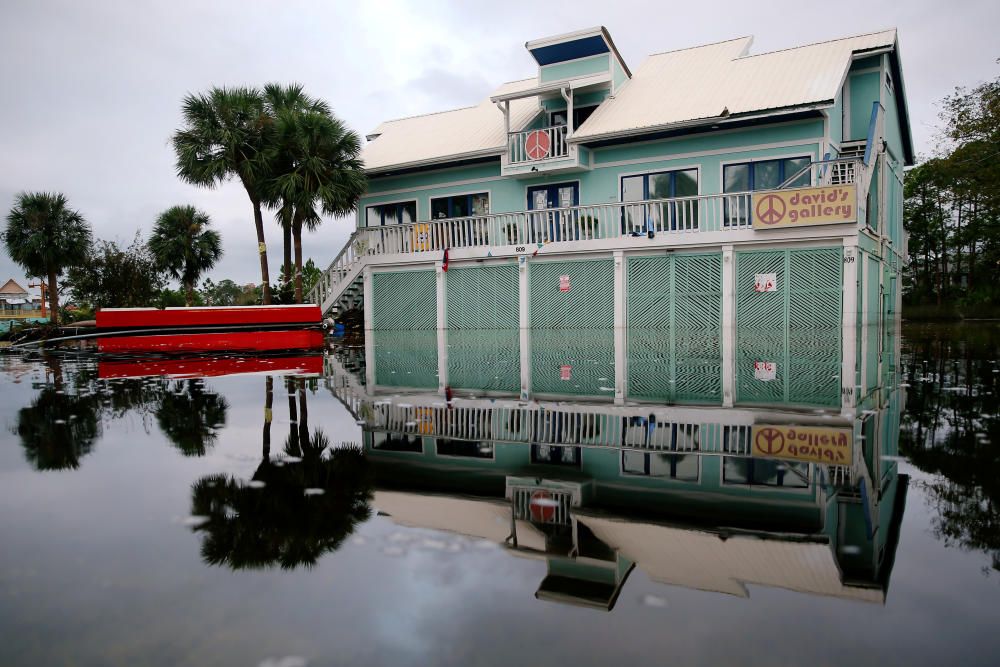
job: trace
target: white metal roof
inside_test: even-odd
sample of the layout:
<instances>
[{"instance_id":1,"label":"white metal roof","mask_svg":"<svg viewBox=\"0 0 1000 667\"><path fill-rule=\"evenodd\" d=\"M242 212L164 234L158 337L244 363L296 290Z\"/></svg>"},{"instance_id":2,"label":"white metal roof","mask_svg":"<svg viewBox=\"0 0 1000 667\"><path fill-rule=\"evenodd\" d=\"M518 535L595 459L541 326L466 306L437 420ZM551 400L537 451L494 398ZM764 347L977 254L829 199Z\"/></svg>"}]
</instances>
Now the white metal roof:
<instances>
[{"instance_id":1,"label":"white metal roof","mask_svg":"<svg viewBox=\"0 0 1000 667\"><path fill-rule=\"evenodd\" d=\"M362 157L367 170L376 172L394 168L402 168L453 159L463 159L503 153L507 144L503 114L489 98L532 88L537 85L537 79L533 78L504 84L494 91L477 106L383 122L372 134L378 136L364 146ZM519 129L530 121L540 109L537 97L530 97L510 101L512 130Z\"/></svg>"},{"instance_id":2,"label":"white metal roof","mask_svg":"<svg viewBox=\"0 0 1000 667\"><path fill-rule=\"evenodd\" d=\"M896 38L895 29L756 55L746 55L753 38L747 37L705 46L651 55L616 96L602 104L574 134L573 140L577 142L734 115L830 103L835 99L854 53L892 47Z\"/></svg>"},{"instance_id":3,"label":"white metal roof","mask_svg":"<svg viewBox=\"0 0 1000 667\"><path fill-rule=\"evenodd\" d=\"M753 38L747 37L650 56L613 98L606 100L574 134L571 141L583 142L696 124L735 115L828 104L834 100L854 53L895 47L896 33L894 29L761 54L747 55ZM504 84L476 106L384 122L372 132L362 154L366 169L373 173L501 154L507 146L503 115L490 98L500 98L539 87L537 77ZM511 129L517 131L531 121L540 110L537 96L511 100Z\"/></svg>"}]
</instances>

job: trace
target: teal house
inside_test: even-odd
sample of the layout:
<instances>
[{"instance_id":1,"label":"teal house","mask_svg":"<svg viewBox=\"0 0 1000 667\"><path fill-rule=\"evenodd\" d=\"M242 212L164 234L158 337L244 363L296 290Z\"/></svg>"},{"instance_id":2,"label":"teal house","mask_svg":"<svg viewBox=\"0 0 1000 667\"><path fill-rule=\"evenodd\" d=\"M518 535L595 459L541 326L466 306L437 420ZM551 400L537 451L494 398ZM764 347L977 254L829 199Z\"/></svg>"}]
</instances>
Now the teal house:
<instances>
[{"instance_id":1,"label":"teal house","mask_svg":"<svg viewBox=\"0 0 1000 667\"><path fill-rule=\"evenodd\" d=\"M522 400L540 394L574 393L554 370L546 350L570 344L597 349L609 370L596 375L616 403L643 394L642 374L652 350L682 390L648 399L736 404L769 400L744 389L765 376L794 394L819 387L833 396L806 402L857 404L866 385L863 374L877 374L881 350L900 309L899 270L906 257L906 236L902 226L902 169L914 160L896 30L889 30L757 54L749 37L651 55L638 65L625 63L606 28L598 27L525 43L535 67L529 78L500 85L476 106L384 122L368 134L363 154L370 185L358 208L357 229L309 296L328 313L362 307L369 346L402 336L425 367L436 368L438 389L454 385L447 354L469 348L511 352L502 362Z\"/></svg>"}]
</instances>

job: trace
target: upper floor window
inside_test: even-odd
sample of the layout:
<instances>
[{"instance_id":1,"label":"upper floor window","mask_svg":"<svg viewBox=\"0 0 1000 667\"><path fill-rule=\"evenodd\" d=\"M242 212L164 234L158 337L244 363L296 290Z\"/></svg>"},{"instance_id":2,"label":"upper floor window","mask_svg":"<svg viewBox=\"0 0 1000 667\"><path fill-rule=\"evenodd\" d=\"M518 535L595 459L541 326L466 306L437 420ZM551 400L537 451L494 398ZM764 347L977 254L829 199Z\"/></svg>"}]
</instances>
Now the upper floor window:
<instances>
[{"instance_id":1,"label":"upper floor window","mask_svg":"<svg viewBox=\"0 0 1000 667\"><path fill-rule=\"evenodd\" d=\"M592 106L575 107L573 111L573 130L577 129L592 115L598 106L594 105ZM562 126L567 125L567 110L562 110L550 112L549 117L551 126Z\"/></svg>"},{"instance_id":2,"label":"upper floor window","mask_svg":"<svg viewBox=\"0 0 1000 667\"><path fill-rule=\"evenodd\" d=\"M737 193L771 189L775 189L811 163L811 157L787 158L728 164L723 167L723 193ZM731 201L728 197L725 202L723 223L725 227L749 224L749 197ZM806 170L795 178L787 187L802 187L811 185L811 172Z\"/></svg>"},{"instance_id":3,"label":"upper floor window","mask_svg":"<svg viewBox=\"0 0 1000 667\"><path fill-rule=\"evenodd\" d=\"M416 221L416 201L409 201L405 202L401 202L368 206L366 209L366 225L370 227L393 224L408 224Z\"/></svg>"},{"instance_id":4,"label":"upper floor window","mask_svg":"<svg viewBox=\"0 0 1000 667\"><path fill-rule=\"evenodd\" d=\"M811 163L810 157L796 157L790 158L758 161L730 164L724 165L724 192L742 192L771 189L775 189L802 169ZM810 185L810 173L806 171L797 177L788 187L801 187Z\"/></svg>"},{"instance_id":5,"label":"upper floor window","mask_svg":"<svg viewBox=\"0 0 1000 667\"><path fill-rule=\"evenodd\" d=\"M489 193L477 193L475 194L463 194L431 199L431 219L456 218L487 215L489 211Z\"/></svg>"},{"instance_id":6,"label":"upper floor window","mask_svg":"<svg viewBox=\"0 0 1000 667\"><path fill-rule=\"evenodd\" d=\"M628 202L698 196L698 170L688 169L653 173L623 177L621 181L621 202ZM641 232L651 228L657 230L696 229L698 225L698 208L696 199L680 203L674 202L667 204L646 204L626 207L624 212L623 233Z\"/></svg>"}]
</instances>

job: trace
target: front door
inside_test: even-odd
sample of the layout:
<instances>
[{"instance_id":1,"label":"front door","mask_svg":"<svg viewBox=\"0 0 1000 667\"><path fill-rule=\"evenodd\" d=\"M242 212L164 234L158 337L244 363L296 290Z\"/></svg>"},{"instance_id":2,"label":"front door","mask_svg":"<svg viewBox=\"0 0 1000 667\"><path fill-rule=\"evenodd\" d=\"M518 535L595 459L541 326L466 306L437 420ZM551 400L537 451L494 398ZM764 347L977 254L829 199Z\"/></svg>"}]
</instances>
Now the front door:
<instances>
[{"instance_id":1,"label":"front door","mask_svg":"<svg viewBox=\"0 0 1000 667\"><path fill-rule=\"evenodd\" d=\"M578 238L573 228L576 217L573 211L563 210L579 205L578 183L535 186L528 188L528 211L538 211L538 213L529 213L530 226L529 230L531 243L566 240Z\"/></svg>"}]
</instances>

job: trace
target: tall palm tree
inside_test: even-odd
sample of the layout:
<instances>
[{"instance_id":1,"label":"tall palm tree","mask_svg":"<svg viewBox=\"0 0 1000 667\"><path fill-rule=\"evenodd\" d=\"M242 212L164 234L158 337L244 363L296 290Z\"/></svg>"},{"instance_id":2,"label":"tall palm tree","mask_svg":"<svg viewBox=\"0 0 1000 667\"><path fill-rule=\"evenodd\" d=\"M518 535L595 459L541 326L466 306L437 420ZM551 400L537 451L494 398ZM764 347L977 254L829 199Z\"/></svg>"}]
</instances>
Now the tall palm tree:
<instances>
[{"instance_id":1,"label":"tall palm tree","mask_svg":"<svg viewBox=\"0 0 1000 667\"><path fill-rule=\"evenodd\" d=\"M312 98L305 94L303 85L295 83L286 85L271 83L264 86L263 93L266 113L274 121L282 112L312 111L329 114L330 110L325 101ZM277 209L275 216L283 231L283 260L281 278L281 292L284 296L289 292L293 269L292 260L292 220L294 209L294 204L283 197L271 186L265 194L266 203L269 207ZM275 146L271 154L270 170L273 175L287 172L290 168L290 153L281 146Z\"/></svg>"},{"instance_id":2,"label":"tall palm tree","mask_svg":"<svg viewBox=\"0 0 1000 667\"><path fill-rule=\"evenodd\" d=\"M273 130L273 122L265 111L263 94L257 88L235 87L214 87L206 94L190 94L185 97L182 106L184 126L174 134L172 141L177 158L176 165L178 177L190 183L206 187L214 187L231 178L238 179L246 191L253 207L261 272L263 304L271 304L271 296L262 211L262 185L268 176L269 165L263 154Z\"/></svg>"},{"instance_id":3,"label":"tall palm tree","mask_svg":"<svg viewBox=\"0 0 1000 667\"><path fill-rule=\"evenodd\" d=\"M276 121L276 139L272 145L272 151L281 153L283 169L275 171L268 183L268 192L293 205L292 230L295 259L295 298L297 303L303 302L301 233L303 227L313 230L321 223L320 213L337 216L347 215L354 210L367 185L360 154L361 145L360 138L333 115L323 110L307 109L287 109L278 113Z\"/></svg>"},{"instance_id":4,"label":"tall palm tree","mask_svg":"<svg viewBox=\"0 0 1000 667\"><path fill-rule=\"evenodd\" d=\"M214 266L223 253L220 236L216 231L209 229L210 220L208 215L192 206L174 206L160 214L156 221L148 246L157 263L174 278L181 280L185 290L187 306L192 306L194 298L194 287L199 277Z\"/></svg>"},{"instance_id":5,"label":"tall palm tree","mask_svg":"<svg viewBox=\"0 0 1000 667\"><path fill-rule=\"evenodd\" d=\"M59 318L58 305L57 279L65 269L84 262L92 242L91 228L79 212L69 208L67 198L60 193L24 192L17 195L14 206L7 216L7 226L3 235L3 241L11 258L31 275L47 277L52 324L58 324Z\"/></svg>"}]
</instances>

